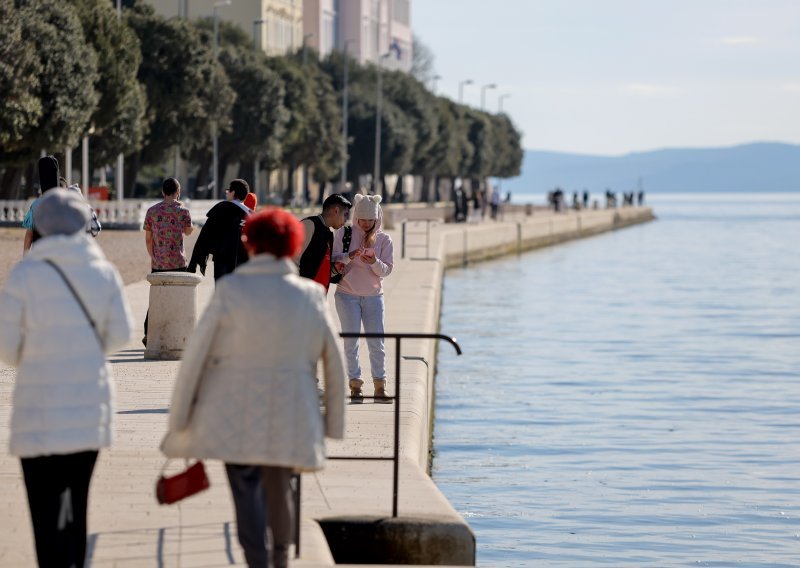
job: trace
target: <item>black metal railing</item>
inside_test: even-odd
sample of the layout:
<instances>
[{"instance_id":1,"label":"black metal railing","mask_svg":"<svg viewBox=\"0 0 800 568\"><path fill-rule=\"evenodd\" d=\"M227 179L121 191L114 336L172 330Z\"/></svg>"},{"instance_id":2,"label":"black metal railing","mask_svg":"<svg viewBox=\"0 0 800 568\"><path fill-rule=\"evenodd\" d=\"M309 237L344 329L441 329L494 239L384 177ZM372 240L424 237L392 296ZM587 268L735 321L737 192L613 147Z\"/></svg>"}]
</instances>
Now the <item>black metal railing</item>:
<instances>
[{"instance_id":1,"label":"black metal railing","mask_svg":"<svg viewBox=\"0 0 800 568\"><path fill-rule=\"evenodd\" d=\"M391 397L380 397L395 402L394 415L394 440L392 456L328 456L328 460L381 461L393 461L392 518L398 517L399 454L400 442L401 374L401 339L437 339L446 341L454 347L458 355L463 354L456 339L442 334L408 333L340 333L341 338L379 338L395 340L395 395ZM300 550L300 512L301 490L300 475L298 474L295 480L296 484L295 499L295 533L296 555L299 558ZM364 399L375 399L375 396L363 396Z\"/></svg>"}]
</instances>

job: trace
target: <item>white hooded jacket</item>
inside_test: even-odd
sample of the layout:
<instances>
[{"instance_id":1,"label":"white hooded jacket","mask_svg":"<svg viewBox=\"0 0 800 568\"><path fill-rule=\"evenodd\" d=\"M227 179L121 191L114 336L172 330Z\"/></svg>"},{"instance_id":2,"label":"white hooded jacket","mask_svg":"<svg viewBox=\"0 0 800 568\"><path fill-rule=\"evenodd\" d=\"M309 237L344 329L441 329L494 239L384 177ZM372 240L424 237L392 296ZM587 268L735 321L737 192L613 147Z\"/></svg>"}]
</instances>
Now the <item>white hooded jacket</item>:
<instances>
[{"instance_id":1,"label":"white hooded jacket","mask_svg":"<svg viewBox=\"0 0 800 568\"><path fill-rule=\"evenodd\" d=\"M69 236L53 235L39 240L12 270L0 295L0 360L18 368L12 403L10 454L26 457L94 450L111 445L114 383L105 356L125 345L130 337L132 322L123 294L122 282L114 266L106 260L100 248L84 232ZM88 309L103 342L101 346L81 308L59 274L43 259L50 259L60 267Z\"/></svg>"},{"instance_id":2,"label":"white hooded jacket","mask_svg":"<svg viewBox=\"0 0 800 568\"><path fill-rule=\"evenodd\" d=\"M379 296L383 294L382 282L384 278L390 275L393 269L393 244L390 236L382 230L382 210L378 205L376 223L374 248L376 261L370 264L357 257L351 260L348 253L363 246L366 234L359 226L358 205L353 207L352 233L350 245L348 252L343 252L343 239L345 228L341 228L335 231L332 258L333 262L341 262L345 264L342 280L337 284L337 292L355 296Z\"/></svg>"}]
</instances>

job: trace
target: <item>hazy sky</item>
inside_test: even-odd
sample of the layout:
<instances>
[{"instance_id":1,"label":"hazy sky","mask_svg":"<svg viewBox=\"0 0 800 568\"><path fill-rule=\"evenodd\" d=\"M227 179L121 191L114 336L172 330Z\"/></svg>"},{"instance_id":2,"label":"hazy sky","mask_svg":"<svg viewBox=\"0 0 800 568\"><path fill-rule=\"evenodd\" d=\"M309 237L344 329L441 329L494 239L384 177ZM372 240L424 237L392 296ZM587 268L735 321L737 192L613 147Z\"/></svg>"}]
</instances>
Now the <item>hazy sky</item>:
<instances>
[{"instance_id":1,"label":"hazy sky","mask_svg":"<svg viewBox=\"0 0 800 568\"><path fill-rule=\"evenodd\" d=\"M481 85L497 82L499 89L486 91L487 108L496 112L499 94L511 93L502 105L523 132L525 148L610 155L669 147L727 146L754 141L778 141L800 143L800 0L413 0L412 7L413 31L434 51L439 93L457 100L460 80L473 79L476 85L464 87L464 102L480 107Z\"/></svg>"}]
</instances>

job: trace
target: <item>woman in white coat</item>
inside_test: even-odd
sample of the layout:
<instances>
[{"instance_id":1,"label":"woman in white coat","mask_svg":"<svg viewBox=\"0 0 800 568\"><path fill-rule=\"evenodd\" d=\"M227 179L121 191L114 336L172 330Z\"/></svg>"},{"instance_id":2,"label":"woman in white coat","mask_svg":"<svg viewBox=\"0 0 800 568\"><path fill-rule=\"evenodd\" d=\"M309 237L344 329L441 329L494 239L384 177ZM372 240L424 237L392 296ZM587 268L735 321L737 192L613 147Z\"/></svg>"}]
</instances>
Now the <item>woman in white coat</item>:
<instances>
[{"instance_id":1,"label":"woman in white coat","mask_svg":"<svg viewBox=\"0 0 800 568\"><path fill-rule=\"evenodd\" d=\"M237 517L239 539L249 567L286 567L292 531L293 504L290 479L293 472L318 470L325 464L324 437L341 438L344 433L344 372L342 358L322 286L299 276L292 260L303 240L303 226L289 212L272 207L247 218L242 237L251 259L218 282L214 296L187 345L171 402L168 431L161 448L168 457L214 459L225 462ZM315 371L319 360L324 363L326 412L323 420L320 410ZM272 554L266 533L271 534Z\"/></svg>"},{"instance_id":2,"label":"woman in white coat","mask_svg":"<svg viewBox=\"0 0 800 568\"><path fill-rule=\"evenodd\" d=\"M20 457L32 520L39 566L83 566L86 546L86 515L89 486L99 449L111 445L114 383L105 356L125 345L131 333L131 317L124 299L121 278L85 230L90 218L87 203L80 194L64 189L50 189L38 202L34 214L35 225L42 238L36 241L22 261L12 270L0 295L0 359L18 368L13 392L10 440L10 453Z\"/></svg>"}]
</instances>

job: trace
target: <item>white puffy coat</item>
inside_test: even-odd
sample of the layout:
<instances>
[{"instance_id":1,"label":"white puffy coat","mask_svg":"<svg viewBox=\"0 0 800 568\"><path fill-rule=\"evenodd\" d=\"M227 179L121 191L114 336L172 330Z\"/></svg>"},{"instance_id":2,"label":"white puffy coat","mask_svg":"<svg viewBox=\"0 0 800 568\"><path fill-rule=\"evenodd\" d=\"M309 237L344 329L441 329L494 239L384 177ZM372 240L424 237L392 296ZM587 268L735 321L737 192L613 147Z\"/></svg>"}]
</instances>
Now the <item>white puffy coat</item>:
<instances>
[{"instance_id":1,"label":"white puffy coat","mask_svg":"<svg viewBox=\"0 0 800 568\"><path fill-rule=\"evenodd\" d=\"M301 278L290 261L262 253L219 281L213 298L188 343L176 382L170 409L169 428L161 448L168 457L216 459L229 463L281 466L305 471L320 469L324 464L324 437L341 438L344 434L344 372L341 353L322 287L309 279ZM323 361L326 410L324 430L319 404L316 378L317 361Z\"/></svg>"},{"instance_id":2,"label":"white puffy coat","mask_svg":"<svg viewBox=\"0 0 800 568\"><path fill-rule=\"evenodd\" d=\"M26 457L94 450L110 445L112 436L113 386L111 371L104 356L127 344L131 331L131 317L124 298L121 279L113 265L106 260L100 248L83 233L70 236L49 236L36 242L25 257L13 268L0 295L0 360L18 367L12 403L10 454ZM81 308L59 274L43 259L50 259L61 268L85 304L97 326L103 342L102 349Z\"/></svg>"}]
</instances>

